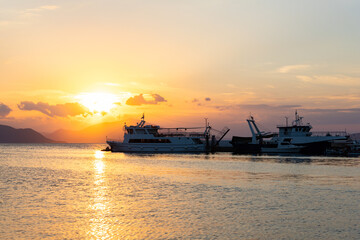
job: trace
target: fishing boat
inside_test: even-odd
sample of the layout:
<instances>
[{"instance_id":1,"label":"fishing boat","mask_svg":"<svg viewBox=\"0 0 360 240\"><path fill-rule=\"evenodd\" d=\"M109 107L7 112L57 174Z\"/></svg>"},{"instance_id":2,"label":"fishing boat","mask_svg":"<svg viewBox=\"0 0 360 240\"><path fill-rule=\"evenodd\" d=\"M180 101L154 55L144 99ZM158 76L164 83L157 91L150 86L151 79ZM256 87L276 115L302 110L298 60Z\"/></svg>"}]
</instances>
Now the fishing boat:
<instances>
[{"instance_id":1,"label":"fishing boat","mask_svg":"<svg viewBox=\"0 0 360 240\"><path fill-rule=\"evenodd\" d=\"M180 127L182 128L162 128L157 125L146 125L143 114L140 122L136 125L130 126L124 125L124 137L123 141L108 139L106 141L112 152L141 153L200 153L210 151L212 147L217 145L221 139L216 141L214 137L210 135L210 130L211 128L207 122L206 123L205 129L200 127L188 128ZM204 129L204 131L200 133L199 129Z\"/></svg>"},{"instance_id":2,"label":"fishing boat","mask_svg":"<svg viewBox=\"0 0 360 240\"><path fill-rule=\"evenodd\" d=\"M312 127L310 123L304 124L302 121L303 117L300 117L296 110L295 115L295 120L289 125L286 117L286 125L278 125L278 133L264 132L260 131L253 117L252 116L247 120L252 136L251 138L238 137L234 136L232 142L234 148L234 152L239 153L248 153L253 154L253 153L276 154L295 154L318 155L324 155L326 150L330 147L332 142L339 140L344 140L348 139L348 134L345 132L317 132L315 133L311 132Z\"/></svg>"}]
</instances>

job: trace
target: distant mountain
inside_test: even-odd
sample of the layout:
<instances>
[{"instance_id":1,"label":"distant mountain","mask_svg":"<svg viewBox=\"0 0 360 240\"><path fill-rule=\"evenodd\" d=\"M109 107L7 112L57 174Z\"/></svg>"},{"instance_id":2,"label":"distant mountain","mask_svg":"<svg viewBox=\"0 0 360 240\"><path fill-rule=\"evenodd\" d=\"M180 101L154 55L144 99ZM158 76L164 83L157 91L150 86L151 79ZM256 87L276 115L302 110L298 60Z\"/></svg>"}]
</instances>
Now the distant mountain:
<instances>
[{"instance_id":1,"label":"distant mountain","mask_svg":"<svg viewBox=\"0 0 360 240\"><path fill-rule=\"evenodd\" d=\"M70 143L105 143L107 137L112 138L119 139L123 137L123 122L105 122L107 123L102 123L91 126L78 131L61 129L49 134L45 134L46 137L53 139L57 141L64 141Z\"/></svg>"},{"instance_id":2,"label":"distant mountain","mask_svg":"<svg viewBox=\"0 0 360 240\"><path fill-rule=\"evenodd\" d=\"M24 129L16 129L12 127L4 125L0 125L0 143L53 143L57 142L45 137L41 134L32 129L28 128Z\"/></svg>"}]
</instances>

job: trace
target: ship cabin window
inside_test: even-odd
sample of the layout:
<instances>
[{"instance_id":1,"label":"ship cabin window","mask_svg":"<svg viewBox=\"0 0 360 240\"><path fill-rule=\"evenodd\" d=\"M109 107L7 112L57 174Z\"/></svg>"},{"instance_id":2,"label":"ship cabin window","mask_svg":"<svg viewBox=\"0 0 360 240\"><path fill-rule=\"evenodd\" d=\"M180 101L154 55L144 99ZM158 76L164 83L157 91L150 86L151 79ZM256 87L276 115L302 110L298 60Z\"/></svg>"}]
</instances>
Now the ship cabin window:
<instances>
[{"instance_id":1,"label":"ship cabin window","mask_svg":"<svg viewBox=\"0 0 360 240\"><path fill-rule=\"evenodd\" d=\"M284 130L284 135L288 135L288 129L286 127Z\"/></svg>"},{"instance_id":2,"label":"ship cabin window","mask_svg":"<svg viewBox=\"0 0 360 240\"><path fill-rule=\"evenodd\" d=\"M170 143L172 142L168 139L129 139L129 143Z\"/></svg>"},{"instance_id":3,"label":"ship cabin window","mask_svg":"<svg viewBox=\"0 0 360 240\"><path fill-rule=\"evenodd\" d=\"M133 134L134 133L133 129L127 129L128 134Z\"/></svg>"},{"instance_id":4,"label":"ship cabin window","mask_svg":"<svg viewBox=\"0 0 360 240\"><path fill-rule=\"evenodd\" d=\"M193 142L196 144L202 144L203 142L198 138L192 138Z\"/></svg>"},{"instance_id":5,"label":"ship cabin window","mask_svg":"<svg viewBox=\"0 0 360 240\"><path fill-rule=\"evenodd\" d=\"M136 133L139 134L146 134L146 133L145 129L136 129Z\"/></svg>"},{"instance_id":6,"label":"ship cabin window","mask_svg":"<svg viewBox=\"0 0 360 240\"><path fill-rule=\"evenodd\" d=\"M157 130L158 129L147 129L148 133L154 135L156 135L158 133Z\"/></svg>"}]
</instances>

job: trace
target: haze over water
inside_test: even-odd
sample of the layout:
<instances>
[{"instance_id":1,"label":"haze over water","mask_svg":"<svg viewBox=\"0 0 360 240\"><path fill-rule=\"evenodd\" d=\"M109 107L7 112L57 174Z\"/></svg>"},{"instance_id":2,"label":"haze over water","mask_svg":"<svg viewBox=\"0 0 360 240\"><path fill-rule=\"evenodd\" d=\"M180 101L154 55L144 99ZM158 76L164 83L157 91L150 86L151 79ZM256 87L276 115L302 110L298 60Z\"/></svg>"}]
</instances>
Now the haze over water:
<instances>
[{"instance_id":1,"label":"haze over water","mask_svg":"<svg viewBox=\"0 0 360 240\"><path fill-rule=\"evenodd\" d=\"M360 239L360 175L358 158L303 158L242 156L225 153L210 155L132 155L97 151L104 145L74 144L1 144L0 152L0 238L5 239L161 239Z\"/></svg>"}]
</instances>

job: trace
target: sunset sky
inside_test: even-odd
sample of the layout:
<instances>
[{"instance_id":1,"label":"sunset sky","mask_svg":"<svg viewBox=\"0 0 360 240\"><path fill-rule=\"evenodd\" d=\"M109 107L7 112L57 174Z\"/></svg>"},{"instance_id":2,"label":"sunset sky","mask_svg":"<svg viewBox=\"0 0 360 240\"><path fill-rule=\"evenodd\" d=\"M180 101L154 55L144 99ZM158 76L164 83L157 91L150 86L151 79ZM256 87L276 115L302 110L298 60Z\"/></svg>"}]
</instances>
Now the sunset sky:
<instances>
[{"instance_id":1,"label":"sunset sky","mask_svg":"<svg viewBox=\"0 0 360 240\"><path fill-rule=\"evenodd\" d=\"M14 1L0 0L0 123L16 127L30 127L41 132L51 132L61 128L75 130L102 122L135 121L144 113L147 120L152 123L170 127L203 125L206 117L218 130L227 125L231 130L230 135L246 135L249 131L245 121L250 113L265 127L272 130L288 116L292 119L296 109L317 130L346 130L351 133L360 131L360 1L356 0L191 0L174 1L166 0L143 1L97 0L18 0Z\"/></svg>"}]
</instances>

